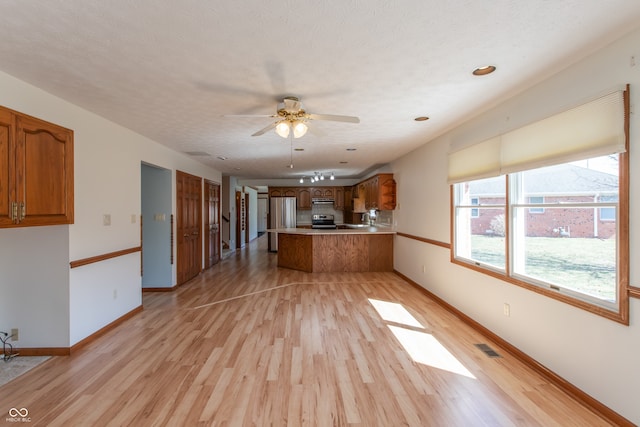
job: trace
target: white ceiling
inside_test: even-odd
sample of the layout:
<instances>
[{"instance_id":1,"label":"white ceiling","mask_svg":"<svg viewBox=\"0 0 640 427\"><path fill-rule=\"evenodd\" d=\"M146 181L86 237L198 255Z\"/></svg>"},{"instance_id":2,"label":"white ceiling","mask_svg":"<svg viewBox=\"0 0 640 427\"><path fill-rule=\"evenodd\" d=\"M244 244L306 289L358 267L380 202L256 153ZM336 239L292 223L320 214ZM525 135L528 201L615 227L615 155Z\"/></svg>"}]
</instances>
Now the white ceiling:
<instances>
[{"instance_id":1,"label":"white ceiling","mask_svg":"<svg viewBox=\"0 0 640 427\"><path fill-rule=\"evenodd\" d=\"M0 4L0 69L176 150L209 154L193 157L229 175L250 178L285 178L329 171L342 178L359 177L368 170L402 156L491 105L517 93L633 29L640 21L640 0L352 0L298 1L128 0L3 0ZM287 95L299 96L308 112L359 116L362 123L313 122L323 136L309 134L293 141L293 147L305 150L293 153L294 170L289 168L292 143L271 132L255 138L250 135L269 124L270 118L228 118L226 114L275 114L277 102ZM490 76L474 77L470 71L486 64L494 64L498 70ZM415 116L430 116L427 122L415 122Z\"/></svg>"}]
</instances>

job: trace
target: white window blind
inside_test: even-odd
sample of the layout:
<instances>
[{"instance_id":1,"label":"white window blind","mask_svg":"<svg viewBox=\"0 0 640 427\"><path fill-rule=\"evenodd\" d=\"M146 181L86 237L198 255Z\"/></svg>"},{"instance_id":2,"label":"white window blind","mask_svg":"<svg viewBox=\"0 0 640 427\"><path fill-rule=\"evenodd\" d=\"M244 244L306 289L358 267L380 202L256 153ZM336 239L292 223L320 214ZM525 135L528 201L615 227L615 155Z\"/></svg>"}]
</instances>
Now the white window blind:
<instances>
[{"instance_id":1,"label":"white window blind","mask_svg":"<svg viewBox=\"0 0 640 427\"><path fill-rule=\"evenodd\" d=\"M624 92L620 90L601 97L590 102L479 143L464 148L449 154L449 171L448 180L450 184L484 178L604 155L624 152L626 142Z\"/></svg>"}]
</instances>

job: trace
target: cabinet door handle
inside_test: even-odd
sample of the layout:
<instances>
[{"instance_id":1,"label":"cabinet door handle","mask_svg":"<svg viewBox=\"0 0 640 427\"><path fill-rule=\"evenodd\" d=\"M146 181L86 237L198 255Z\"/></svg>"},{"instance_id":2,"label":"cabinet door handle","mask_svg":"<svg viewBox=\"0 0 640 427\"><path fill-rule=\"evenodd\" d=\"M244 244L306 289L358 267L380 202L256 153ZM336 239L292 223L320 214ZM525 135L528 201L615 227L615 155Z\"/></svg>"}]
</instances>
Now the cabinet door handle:
<instances>
[{"instance_id":1,"label":"cabinet door handle","mask_svg":"<svg viewBox=\"0 0 640 427\"><path fill-rule=\"evenodd\" d=\"M24 202L21 202L20 205L20 211L19 215L18 222L20 222L24 220L26 215L26 207Z\"/></svg>"}]
</instances>

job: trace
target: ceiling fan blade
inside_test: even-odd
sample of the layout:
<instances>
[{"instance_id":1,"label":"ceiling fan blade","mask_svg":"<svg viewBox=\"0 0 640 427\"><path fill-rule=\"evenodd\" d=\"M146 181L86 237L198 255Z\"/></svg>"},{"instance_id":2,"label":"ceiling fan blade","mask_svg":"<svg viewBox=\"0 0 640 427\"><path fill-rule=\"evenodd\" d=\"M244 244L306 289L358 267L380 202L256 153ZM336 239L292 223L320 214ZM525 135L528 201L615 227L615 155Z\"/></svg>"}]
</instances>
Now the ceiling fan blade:
<instances>
[{"instance_id":1,"label":"ceiling fan blade","mask_svg":"<svg viewBox=\"0 0 640 427\"><path fill-rule=\"evenodd\" d=\"M278 122L273 122L273 123L258 131L251 135L252 136L258 136L262 135L267 132L273 129L277 126Z\"/></svg>"},{"instance_id":2,"label":"ceiling fan blade","mask_svg":"<svg viewBox=\"0 0 640 427\"><path fill-rule=\"evenodd\" d=\"M310 133L316 136L321 137L326 136L326 135L323 131L319 129L309 121L306 121L305 124L307 127Z\"/></svg>"},{"instance_id":3,"label":"ceiling fan blade","mask_svg":"<svg viewBox=\"0 0 640 427\"><path fill-rule=\"evenodd\" d=\"M336 121L340 122L359 123L360 119L354 116L331 115L325 114L308 114L308 118L314 120Z\"/></svg>"},{"instance_id":4,"label":"ceiling fan blade","mask_svg":"<svg viewBox=\"0 0 640 427\"><path fill-rule=\"evenodd\" d=\"M274 118L278 116L272 114L270 115L265 114L263 115L244 115L241 114L237 115L222 115L222 117L241 118L265 118L267 117Z\"/></svg>"}]
</instances>

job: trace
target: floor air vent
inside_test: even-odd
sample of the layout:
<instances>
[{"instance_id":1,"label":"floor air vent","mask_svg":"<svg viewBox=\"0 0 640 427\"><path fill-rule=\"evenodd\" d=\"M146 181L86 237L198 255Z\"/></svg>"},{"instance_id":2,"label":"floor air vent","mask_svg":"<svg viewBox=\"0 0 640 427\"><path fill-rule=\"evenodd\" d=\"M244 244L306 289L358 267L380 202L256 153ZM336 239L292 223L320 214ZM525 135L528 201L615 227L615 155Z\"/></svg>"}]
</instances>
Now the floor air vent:
<instances>
[{"instance_id":1,"label":"floor air vent","mask_svg":"<svg viewBox=\"0 0 640 427\"><path fill-rule=\"evenodd\" d=\"M501 357L497 352L492 349L489 345L485 344L475 344L476 347L485 353L488 357L493 358L497 358Z\"/></svg>"}]
</instances>

